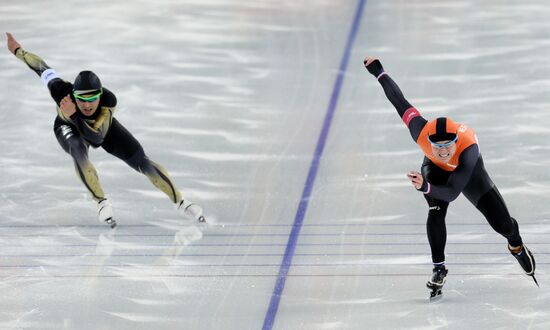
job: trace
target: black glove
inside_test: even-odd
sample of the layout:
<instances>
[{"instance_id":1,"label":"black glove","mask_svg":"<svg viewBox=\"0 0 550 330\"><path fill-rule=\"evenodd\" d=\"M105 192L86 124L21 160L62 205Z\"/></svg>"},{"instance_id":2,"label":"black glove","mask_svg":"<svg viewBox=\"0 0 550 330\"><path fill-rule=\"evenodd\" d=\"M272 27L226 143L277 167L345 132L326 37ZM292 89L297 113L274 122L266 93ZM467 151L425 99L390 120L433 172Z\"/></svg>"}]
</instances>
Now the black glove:
<instances>
[{"instance_id":1,"label":"black glove","mask_svg":"<svg viewBox=\"0 0 550 330\"><path fill-rule=\"evenodd\" d=\"M373 76L377 77L382 73L384 72L383 66L382 65L378 59L376 59L367 66L365 61L365 63L364 63L367 69Z\"/></svg>"}]
</instances>

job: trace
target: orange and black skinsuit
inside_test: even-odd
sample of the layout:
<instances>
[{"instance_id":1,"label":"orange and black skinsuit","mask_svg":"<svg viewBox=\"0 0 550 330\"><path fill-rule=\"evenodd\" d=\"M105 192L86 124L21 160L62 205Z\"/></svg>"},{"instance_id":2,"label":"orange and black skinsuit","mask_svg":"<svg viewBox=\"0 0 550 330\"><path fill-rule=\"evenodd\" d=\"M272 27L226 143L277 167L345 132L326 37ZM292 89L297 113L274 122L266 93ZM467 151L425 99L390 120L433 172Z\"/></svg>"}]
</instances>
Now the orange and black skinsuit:
<instances>
[{"instance_id":1,"label":"orange and black skinsuit","mask_svg":"<svg viewBox=\"0 0 550 330\"><path fill-rule=\"evenodd\" d=\"M424 182L421 189L429 205L429 212L427 222L427 231L434 265L443 264L445 260L444 250L446 242L446 233L445 218L448 205L462 193L485 217L494 230L506 238L511 246L516 247L522 245L522 241L516 220L510 216L506 205L497 188L485 170L476 135L471 128L454 122L448 118L439 118L432 121L428 121L420 115L419 111L406 100L398 86L385 72L380 62L376 60L368 65L367 70L376 77L382 86L387 97L394 106L408 128L413 139L420 147L425 155L421 170ZM430 142L427 137L435 135L457 135L456 146L456 152L448 163L443 163L433 156Z\"/></svg>"},{"instance_id":2,"label":"orange and black skinsuit","mask_svg":"<svg viewBox=\"0 0 550 330\"><path fill-rule=\"evenodd\" d=\"M69 94L76 105L73 93L73 84L61 79L54 70L49 67L41 58L34 54L19 48L15 50L15 55L31 69L40 76L43 82L48 88L52 97L57 105L57 116L54 123L54 131L57 139L62 148L73 158L77 174L93 197L97 202L106 198L99 182L97 172L88 157L89 146L96 148L101 147L109 153L124 161L135 170L146 175L153 184L162 191L175 203L179 203L182 199L181 194L170 178L165 169L160 165L150 160L145 154L141 145L124 126L117 121L113 116L117 102L115 95L109 90L104 87L98 108L92 116L86 117L78 110L68 119L59 108L60 101Z\"/></svg>"}]
</instances>

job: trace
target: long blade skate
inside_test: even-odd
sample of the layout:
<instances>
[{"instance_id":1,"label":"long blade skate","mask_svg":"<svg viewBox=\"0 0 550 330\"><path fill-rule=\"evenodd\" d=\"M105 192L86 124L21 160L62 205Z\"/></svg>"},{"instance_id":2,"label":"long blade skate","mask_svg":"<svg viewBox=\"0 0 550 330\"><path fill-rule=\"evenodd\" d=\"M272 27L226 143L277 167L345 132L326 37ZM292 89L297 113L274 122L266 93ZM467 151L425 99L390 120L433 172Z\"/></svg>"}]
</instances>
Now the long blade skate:
<instances>
[{"instance_id":1,"label":"long blade skate","mask_svg":"<svg viewBox=\"0 0 550 330\"><path fill-rule=\"evenodd\" d=\"M113 209L111 204L109 200L105 198L98 202L98 220L101 222L108 224L111 228L115 228L117 224L115 220L113 218Z\"/></svg>"},{"instance_id":2,"label":"long blade skate","mask_svg":"<svg viewBox=\"0 0 550 330\"><path fill-rule=\"evenodd\" d=\"M432 278L425 284L431 290L429 299L431 303L438 300L443 296L442 289L444 284L445 284L448 271L444 265L438 265L433 268Z\"/></svg>"},{"instance_id":3,"label":"long blade skate","mask_svg":"<svg viewBox=\"0 0 550 330\"><path fill-rule=\"evenodd\" d=\"M207 226L207 221L203 215L203 211L201 207L197 204L189 201L190 200L183 200L178 204L177 208L180 213L185 220L190 224L197 223L201 227Z\"/></svg>"},{"instance_id":4,"label":"long blade skate","mask_svg":"<svg viewBox=\"0 0 550 330\"><path fill-rule=\"evenodd\" d=\"M523 245L519 248L519 252L513 250L517 250L517 248L513 248L508 244L508 248L511 254L515 257L522 268L525 272L526 275L532 277L536 285L540 287L534 275L535 274L536 264L535 259L533 255L527 246Z\"/></svg>"}]
</instances>

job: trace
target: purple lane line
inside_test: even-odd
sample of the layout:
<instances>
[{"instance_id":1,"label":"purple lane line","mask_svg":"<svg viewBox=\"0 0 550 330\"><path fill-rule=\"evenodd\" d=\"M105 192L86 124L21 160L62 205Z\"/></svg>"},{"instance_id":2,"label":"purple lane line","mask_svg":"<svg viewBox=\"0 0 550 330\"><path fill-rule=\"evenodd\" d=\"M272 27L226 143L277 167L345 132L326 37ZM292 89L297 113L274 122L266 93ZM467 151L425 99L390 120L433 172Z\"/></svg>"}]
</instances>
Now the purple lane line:
<instances>
[{"instance_id":1,"label":"purple lane line","mask_svg":"<svg viewBox=\"0 0 550 330\"><path fill-rule=\"evenodd\" d=\"M283 258L265 317L262 330L271 330L273 326L280 302L281 297L293 258L297 242L306 212L313 187L332 121L336 108L350 57L351 51L360 22L363 10L366 0L359 0L356 8L354 17L347 40L330 100L321 131L313 157L303 191Z\"/></svg>"}]
</instances>

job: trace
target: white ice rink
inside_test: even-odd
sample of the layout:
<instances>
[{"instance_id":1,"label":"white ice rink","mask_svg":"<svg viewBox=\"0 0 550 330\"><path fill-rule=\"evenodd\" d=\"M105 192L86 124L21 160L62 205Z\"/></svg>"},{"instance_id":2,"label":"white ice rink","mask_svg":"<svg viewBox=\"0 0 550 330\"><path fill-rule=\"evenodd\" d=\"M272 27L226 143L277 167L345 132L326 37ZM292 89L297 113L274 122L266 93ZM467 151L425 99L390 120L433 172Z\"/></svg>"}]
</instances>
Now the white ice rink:
<instances>
[{"instance_id":1,"label":"white ice rink","mask_svg":"<svg viewBox=\"0 0 550 330\"><path fill-rule=\"evenodd\" d=\"M0 7L0 261L0 329L312 329L550 329L550 279L548 275L550 244L550 8L546 0L511 1L507 0L218 0L96 1L2 0ZM539 289L506 250L506 241L491 229L480 213L462 196L450 206L447 218L448 242L446 252L449 271L443 301L429 304L425 283L432 270L425 229L427 202L410 185L404 173L420 167L423 156L375 79L362 66L364 55L377 55L410 102L429 120L444 115L475 128L487 168L520 226L523 238L536 257ZM70 82L80 70L93 70L118 97L117 118L140 140L150 158L165 166L185 195L202 205L211 224L200 241L184 247L173 240L182 223L167 197L125 164L100 149L89 152L107 195L113 202L119 227L114 231L96 221L95 205L75 174L70 157L59 147L52 130L56 107L38 77L6 49L5 31L12 32L24 48L39 55Z\"/></svg>"}]
</instances>

